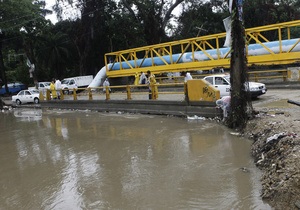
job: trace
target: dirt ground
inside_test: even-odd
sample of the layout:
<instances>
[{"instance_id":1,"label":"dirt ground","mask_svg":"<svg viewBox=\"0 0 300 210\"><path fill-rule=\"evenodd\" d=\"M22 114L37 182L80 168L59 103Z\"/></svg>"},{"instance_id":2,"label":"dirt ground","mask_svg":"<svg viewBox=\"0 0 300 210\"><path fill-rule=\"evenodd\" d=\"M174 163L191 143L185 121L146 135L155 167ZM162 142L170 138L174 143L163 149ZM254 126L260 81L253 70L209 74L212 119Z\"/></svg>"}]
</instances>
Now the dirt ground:
<instances>
[{"instance_id":1,"label":"dirt ground","mask_svg":"<svg viewBox=\"0 0 300 210\"><path fill-rule=\"evenodd\" d=\"M244 135L254 141L251 150L256 166L262 170L263 174L261 179L262 185L261 197L275 209L300 209L300 106L287 102L290 100L300 103L300 89L285 89L283 90L268 90L267 94L263 95L258 99L253 101L254 110L260 112L254 119L249 121L246 129Z\"/></svg>"}]
</instances>

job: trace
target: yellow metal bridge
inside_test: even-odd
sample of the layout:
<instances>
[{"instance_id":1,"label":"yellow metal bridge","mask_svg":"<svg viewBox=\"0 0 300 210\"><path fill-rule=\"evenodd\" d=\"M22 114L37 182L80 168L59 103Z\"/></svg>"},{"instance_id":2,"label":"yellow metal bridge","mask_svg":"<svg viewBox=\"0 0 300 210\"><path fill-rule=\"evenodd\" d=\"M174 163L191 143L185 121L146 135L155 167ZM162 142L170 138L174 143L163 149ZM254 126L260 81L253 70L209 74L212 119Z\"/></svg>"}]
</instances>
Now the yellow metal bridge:
<instances>
[{"instance_id":1,"label":"yellow metal bridge","mask_svg":"<svg viewBox=\"0 0 300 210\"><path fill-rule=\"evenodd\" d=\"M230 62L231 48L222 47L226 37L226 32L217 34L198 37L176 41L153 45L136 48L115 52L105 54L106 75L109 77L117 77L132 76L142 71L145 72L148 70L155 74L184 71L207 70L218 67L229 68ZM245 30L246 44L246 53L248 62L248 66L255 65L273 65L298 63L300 60L300 20L287 22L251 28ZM267 38L270 33L278 35L271 40ZM107 62L112 61L111 64Z\"/></svg>"}]
</instances>

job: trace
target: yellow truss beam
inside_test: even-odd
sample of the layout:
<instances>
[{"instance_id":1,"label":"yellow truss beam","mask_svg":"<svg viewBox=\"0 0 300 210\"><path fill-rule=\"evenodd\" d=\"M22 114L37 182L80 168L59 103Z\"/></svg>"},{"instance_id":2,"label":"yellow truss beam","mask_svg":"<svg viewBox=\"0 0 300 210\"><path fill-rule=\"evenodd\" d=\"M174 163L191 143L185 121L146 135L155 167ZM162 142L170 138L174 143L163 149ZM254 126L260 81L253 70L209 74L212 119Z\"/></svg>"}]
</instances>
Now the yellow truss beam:
<instances>
[{"instance_id":1,"label":"yellow truss beam","mask_svg":"<svg viewBox=\"0 0 300 210\"><path fill-rule=\"evenodd\" d=\"M209 35L159 44L124 50L105 54L106 73L108 77L117 77L132 76L141 71L145 72L148 70L156 74L168 72L175 72L189 70L206 70L218 67L228 68L230 65L230 49L226 54L221 56L222 43L225 43L226 33L218 33L220 34ZM294 52L292 51L300 41L300 37L291 37L291 28L300 27L300 20L293 21L251 28L245 30L246 45L253 44L259 44L271 54L265 55L247 56L248 61L248 65L257 65L288 64L300 61L300 57L299 52ZM282 51L281 41L292 38L299 39L292 48L285 52ZM273 50L268 48L263 42L276 41L280 42L279 49L279 53L274 53ZM180 61L186 52L191 53L192 62L184 63L180 63ZM278 36L273 40L269 40L264 35L270 31L277 31ZM204 61L200 61L196 59L195 52L200 51L208 58ZM146 67L142 66L146 59L151 59L153 65ZM213 58L207 50L215 50L218 58ZM163 65L154 65L154 58L159 58ZM110 70L116 65L120 65L119 70ZM178 58L174 61L173 56L175 54L179 54ZM114 60L109 65L108 60ZM124 69L122 64L128 64ZM168 58L169 62L165 59Z\"/></svg>"}]
</instances>

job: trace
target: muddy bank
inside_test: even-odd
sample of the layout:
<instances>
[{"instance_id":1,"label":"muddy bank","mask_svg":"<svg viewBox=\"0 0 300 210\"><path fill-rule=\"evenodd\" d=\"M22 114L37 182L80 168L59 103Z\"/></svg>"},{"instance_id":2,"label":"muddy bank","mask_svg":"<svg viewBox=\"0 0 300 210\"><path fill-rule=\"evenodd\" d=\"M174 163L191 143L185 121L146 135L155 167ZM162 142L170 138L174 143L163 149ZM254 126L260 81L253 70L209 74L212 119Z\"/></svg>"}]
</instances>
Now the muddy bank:
<instances>
[{"instance_id":1,"label":"muddy bank","mask_svg":"<svg viewBox=\"0 0 300 210\"><path fill-rule=\"evenodd\" d=\"M254 102L254 109L259 112L255 119L249 121L244 135L253 140L251 152L254 158L255 164L262 170L263 174L261 179L262 185L261 197L275 209L300 209L300 106L295 105L291 105L287 103L289 97L300 102L300 93L294 92L292 93L281 91L268 96L268 100L261 100L262 104Z\"/></svg>"}]
</instances>

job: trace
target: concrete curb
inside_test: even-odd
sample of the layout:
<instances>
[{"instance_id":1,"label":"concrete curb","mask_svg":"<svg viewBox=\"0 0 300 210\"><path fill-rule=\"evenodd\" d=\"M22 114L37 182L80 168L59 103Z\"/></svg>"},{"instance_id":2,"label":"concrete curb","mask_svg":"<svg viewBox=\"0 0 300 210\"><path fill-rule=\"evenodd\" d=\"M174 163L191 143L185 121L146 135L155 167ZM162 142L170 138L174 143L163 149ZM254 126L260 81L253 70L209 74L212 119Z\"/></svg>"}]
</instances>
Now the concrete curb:
<instances>
[{"instance_id":1,"label":"concrete curb","mask_svg":"<svg viewBox=\"0 0 300 210\"><path fill-rule=\"evenodd\" d=\"M79 100L75 101L41 101L41 108L46 109L63 109L86 110L91 110L105 112L119 112L138 113L145 114L162 115L185 116L200 116L210 118L220 117L221 115L214 102L196 102L188 103L184 101L141 101L137 100L133 101L129 100L108 100L110 101L96 100L91 101L83 100Z\"/></svg>"}]
</instances>

